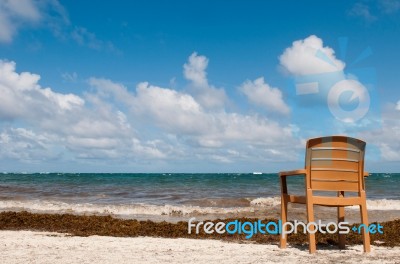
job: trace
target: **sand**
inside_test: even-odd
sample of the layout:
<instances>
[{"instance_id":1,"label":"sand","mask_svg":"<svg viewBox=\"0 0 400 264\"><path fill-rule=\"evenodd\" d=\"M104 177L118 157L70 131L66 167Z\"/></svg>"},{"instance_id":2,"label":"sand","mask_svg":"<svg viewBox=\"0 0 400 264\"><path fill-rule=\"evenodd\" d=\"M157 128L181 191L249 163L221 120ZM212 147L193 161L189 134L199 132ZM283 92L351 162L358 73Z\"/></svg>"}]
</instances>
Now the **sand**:
<instances>
[{"instance_id":1,"label":"sand","mask_svg":"<svg viewBox=\"0 0 400 264\"><path fill-rule=\"evenodd\" d=\"M362 253L362 245L350 246L345 250L339 250L335 247L328 247L320 248L316 254L310 255L305 247L290 247L284 250L279 249L277 245L273 245L242 243L237 243L215 240L176 238L134 237L119 237L97 236L81 237L58 233L27 231L0 231L0 263L114 263L217 263L306 263L310 262L323 263L400 263L400 247L393 248L372 246L372 252L368 254Z\"/></svg>"}]
</instances>

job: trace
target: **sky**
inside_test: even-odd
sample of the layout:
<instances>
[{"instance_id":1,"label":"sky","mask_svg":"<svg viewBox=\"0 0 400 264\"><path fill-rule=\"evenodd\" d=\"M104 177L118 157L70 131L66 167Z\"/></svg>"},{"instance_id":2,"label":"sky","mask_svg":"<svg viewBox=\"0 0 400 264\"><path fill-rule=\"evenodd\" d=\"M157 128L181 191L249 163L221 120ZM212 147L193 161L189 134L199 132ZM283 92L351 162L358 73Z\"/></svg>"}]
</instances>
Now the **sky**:
<instances>
[{"instance_id":1,"label":"sky","mask_svg":"<svg viewBox=\"0 0 400 264\"><path fill-rule=\"evenodd\" d=\"M347 135L367 141L366 168L374 172L400 172L400 93L399 84L400 54L400 0L319 1L207 1L144 1L0 0L0 171L11 172L273 172L304 167L305 144L308 138L331 135Z\"/></svg>"}]
</instances>

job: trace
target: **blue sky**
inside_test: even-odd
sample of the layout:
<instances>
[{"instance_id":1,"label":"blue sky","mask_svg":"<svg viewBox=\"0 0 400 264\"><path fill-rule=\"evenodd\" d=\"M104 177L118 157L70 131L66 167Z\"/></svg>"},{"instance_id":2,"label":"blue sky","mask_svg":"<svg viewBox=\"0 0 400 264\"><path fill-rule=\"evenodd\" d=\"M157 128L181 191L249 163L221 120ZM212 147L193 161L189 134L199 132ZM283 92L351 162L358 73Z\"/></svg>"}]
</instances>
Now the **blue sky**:
<instances>
[{"instance_id":1,"label":"blue sky","mask_svg":"<svg viewBox=\"0 0 400 264\"><path fill-rule=\"evenodd\" d=\"M400 171L400 92L398 88L400 57L400 0L316 2L311 1L99 1L5 0L0 3L0 164L2 171L160 172L242 172L255 171L274 172L303 166L305 140L311 137L334 134L345 134L367 140L367 168L372 171Z\"/></svg>"}]
</instances>

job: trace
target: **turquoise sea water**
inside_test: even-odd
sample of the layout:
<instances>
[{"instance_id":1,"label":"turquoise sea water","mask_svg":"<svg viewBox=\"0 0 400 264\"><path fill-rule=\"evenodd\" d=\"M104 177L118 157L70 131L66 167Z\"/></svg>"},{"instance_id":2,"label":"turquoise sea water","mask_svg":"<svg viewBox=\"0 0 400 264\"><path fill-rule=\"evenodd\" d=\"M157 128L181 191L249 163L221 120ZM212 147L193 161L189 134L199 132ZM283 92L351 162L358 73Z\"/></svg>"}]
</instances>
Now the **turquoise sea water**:
<instances>
[{"instance_id":1,"label":"turquoise sea water","mask_svg":"<svg viewBox=\"0 0 400 264\"><path fill-rule=\"evenodd\" d=\"M237 174L233 173L219 174L170 174L166 173L154 174L135 174L43 173L28 174L4 173L0 175L0 210L24 210L44 212L97 213L111 213L117 215L136 217L145 215L156 216L169 216L200 215L215 214L213 215L238 214L249 215L263 212L264 208L277 209L280 201L279 196L280 188L277 174ZM379 173L373 173L366 180L366 187L370 210L400 210L400 173L387 174ZM304 189L304 178L296 177L289 181L289 188L297 193L301 193Z\"/></svg>"}]
</instances>

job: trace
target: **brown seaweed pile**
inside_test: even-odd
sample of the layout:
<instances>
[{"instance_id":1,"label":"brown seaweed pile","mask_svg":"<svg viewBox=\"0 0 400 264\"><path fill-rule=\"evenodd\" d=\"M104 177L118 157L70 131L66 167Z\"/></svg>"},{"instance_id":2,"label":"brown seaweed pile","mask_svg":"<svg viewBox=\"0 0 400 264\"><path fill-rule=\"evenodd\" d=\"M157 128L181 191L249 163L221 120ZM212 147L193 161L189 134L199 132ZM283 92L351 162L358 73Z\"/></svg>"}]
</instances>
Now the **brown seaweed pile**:
<instances>
[{"instance_id":1,"label":"brown seaweed pile","mask_svg":"<svg viewBox=\"0 0 400 264\"><path fill-rule=\"evenodd\" d=\"M2 212L0 215L0 230L23 230L46 231L64 233L76 236L89 236L93 235L106 236L128 237L147 236L155 237L176 238L215 239L237 242L249 242L275 244L279 243L279 235L263 234L256 234L250 239L246 239L244 234L208 234L201 232L198 234L188 234L188 223L182 221L177 223L144 221L118 219L111 216L80 215L64 214L38 214L26 212ZM392 221L379 223L383 226L384 234L371 234L371 244L381 246L400 246L400 219ZM319 245L337 245L337 234L324 234L317 232L316 238ZM307 236L301 232L288 235L288 242L294 245L305 245L307 242ZM346 236L346 245L362 244L362 235L350 231ZM219 219L210 221L215 223L220 222L226 222L237 220L241 222L253 222L259 219L240 218L242 219ZM277 219L262 219L264 223L271 221L277 222Z\"/></svg>"}]
</instances>

